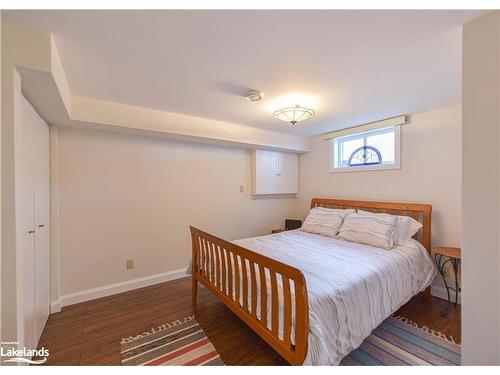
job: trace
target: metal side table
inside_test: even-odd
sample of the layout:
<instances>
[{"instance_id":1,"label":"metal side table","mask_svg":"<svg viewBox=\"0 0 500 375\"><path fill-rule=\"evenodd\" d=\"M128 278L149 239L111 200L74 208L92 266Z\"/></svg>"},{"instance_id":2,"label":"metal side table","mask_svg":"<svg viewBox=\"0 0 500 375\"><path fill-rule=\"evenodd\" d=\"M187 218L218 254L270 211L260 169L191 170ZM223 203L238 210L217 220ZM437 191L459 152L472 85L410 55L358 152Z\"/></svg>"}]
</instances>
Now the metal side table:
<instances>
[{"instance_id":1,"label":"metal side table","mask_svg":"<svg viewBox=\"0 0 500 375\"><path fill-rule=\"evenodd\" d=\"M446 309L441 312L442 317L447 315L452 304L450 290L455 291L455 300L453 304L456 306L458 302L458 297L461 291L461 288L458 281L458 273L461 262L461 249L452 247L436 247L431 250L434 252L435 261L438 269L443 279L446 289L447 293L448 303ZM455 286L454 288L449 285L446 279L444 270L447 263L451 263L453 269L455 282Z\"/></svg>"}]
</instances>

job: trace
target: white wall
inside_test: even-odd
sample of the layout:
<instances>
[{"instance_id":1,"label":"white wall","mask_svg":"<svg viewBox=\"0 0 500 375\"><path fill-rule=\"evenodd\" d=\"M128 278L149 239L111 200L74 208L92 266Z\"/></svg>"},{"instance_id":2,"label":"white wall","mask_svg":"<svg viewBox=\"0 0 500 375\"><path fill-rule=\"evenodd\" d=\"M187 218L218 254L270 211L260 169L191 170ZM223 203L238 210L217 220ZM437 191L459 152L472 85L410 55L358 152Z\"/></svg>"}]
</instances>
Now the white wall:
<instances>
[{"instance_id":1,"label":"white wall","mask_svg":"<svg viewBox=\"0 0 500 375\"><path fill-rule=\"evenodd\" d=\"M432 246L461 246L461 194L460 190L461 178L461 115L459 105L411 115L410 123L402 126L402 168L397 170L333 173L329 172L330 143L321 136L311 139L310 144L311 152L300 156L300 197L295 216L301 219L305 217L312 197L327 197L366 200L423 203L431 204L433 208L432 217ZM436 277L433 288L433 294L446 299L446 295L441 279Z\"/></svg>"},{"instance_id":2,"label":"white wall","mask_svg":"<svg viewBox=\"0 0 500 375\"><path fill-rule=\"evenodd\" d=\"M283 221L293 209L294 198L251 199L249 195L250 152L242 149L77 129L59 128L58 132L61 294L65 295L132 279L185 268L190 257L191 247L188 225L192 225L229 239L268 233L274 228L282 226ZM126 271L124 260L129 257L135 258L135 269ZM245 193L239 193L239 185L245 185Z\"/></svg>"},{"instance_id":3,"label":"white wall","mask_svg":"<svg viewBox=\"0 0 500 375\"><path fill-rule=\"evenodd\" d=\"M500 192L500 130L500 115L499 111L500 99L500 12L495 11L466 24L463 31L463 181L462 189L463 201L463 302L462 328L463 352L462 363L468 365L500 365L500 210L499 204Z\"/></svg>"}]
</instances>

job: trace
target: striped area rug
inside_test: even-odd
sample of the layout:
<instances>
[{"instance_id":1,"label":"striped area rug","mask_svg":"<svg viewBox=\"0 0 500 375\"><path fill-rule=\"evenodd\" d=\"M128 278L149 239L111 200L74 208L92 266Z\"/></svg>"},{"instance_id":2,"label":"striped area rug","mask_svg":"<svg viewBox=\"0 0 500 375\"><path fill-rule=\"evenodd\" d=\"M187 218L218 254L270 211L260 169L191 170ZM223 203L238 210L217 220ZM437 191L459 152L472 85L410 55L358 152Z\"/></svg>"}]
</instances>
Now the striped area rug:
<instances>
[{"instance_id":1,"label":"striped area rug","mask_svg":"<svg viewBox=\"0 0 500 375\"><path fill-rule=\"evenodd\" d=\"M370 336L355 350L342 360L341 365L358 365L376 366L389 365L404 366L441 365L448 366L461 365L461 346L455 343L452 338L448 339L445 335L427 328L427 327L420 328L414 323L404 318L398 317L390 317L374 330Z\"/></svg>"},{"instance_id":2,"label":"striped area rug","mask_svg":"<svg viewBox=\"0 0 500 375\"><path fill-rule=\"evenodd\" d=\"M183 366L193 366L224 365L223 361L193 316L188 316L183 319L168 323L150 331L134 337L123 338L121 342L121 347L122 365L126 365L137 366L141 365L148 366L162 366L166 365Z\"/></svg>"}]
</instances>

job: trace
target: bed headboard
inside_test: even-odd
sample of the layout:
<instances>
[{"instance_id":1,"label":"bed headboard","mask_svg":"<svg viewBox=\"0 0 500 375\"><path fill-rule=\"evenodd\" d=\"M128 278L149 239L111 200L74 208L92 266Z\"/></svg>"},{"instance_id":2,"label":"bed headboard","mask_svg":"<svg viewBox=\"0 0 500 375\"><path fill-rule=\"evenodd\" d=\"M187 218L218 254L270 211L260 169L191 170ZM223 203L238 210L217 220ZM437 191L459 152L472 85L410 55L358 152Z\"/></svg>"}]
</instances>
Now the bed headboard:
<instances>
[{"instance_id":1,"label":"bed headboard","mask_svg":"<svg viewBox=\"0 0 500 375\"><path fill-rule=\"evenodd\" d=\"M338 208L344 209L349 208L359 209L367 211L392 214L397 215L409 216L420 222L423 226L414 237L417 240L431 253L431 218L432 206L427 204L398 203L380 202L368 201L346 200L323 198L313 198L311 202L311 208L317 207Z\"/></svg>"}]
</instances>

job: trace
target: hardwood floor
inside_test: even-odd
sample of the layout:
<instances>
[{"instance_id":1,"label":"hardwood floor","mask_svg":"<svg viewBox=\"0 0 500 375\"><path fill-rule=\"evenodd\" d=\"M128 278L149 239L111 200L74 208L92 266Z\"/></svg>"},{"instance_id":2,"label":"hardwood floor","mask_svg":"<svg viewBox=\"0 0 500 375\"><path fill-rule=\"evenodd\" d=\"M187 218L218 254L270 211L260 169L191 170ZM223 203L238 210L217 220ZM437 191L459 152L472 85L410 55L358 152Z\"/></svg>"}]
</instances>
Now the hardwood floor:
<instances>
[{"instance_id":1,"label":"hardwood floor","mask_svg":"<svg viewBox=\"0 0 500 375\"><path fill-rule=\"evenodd\" d=\"M120 365L120 338L136 335L167 322L178 319L193 313L191 302L191 279L187 277L176 280L66 307L61 312L51 315L43 332L39 345L49 349L48 365ZM198 321L227 365L286 365L285 361L252 331L234 314L200 285L198 296L198 302L195 314ZM460 308L452 307L448 317L441 317L440 312L446 305L446 301L433 297L430 301L426 301L420 296L416 296L400 309L397 314L407 317L421 326L425 325L451 336L460 343Z\"/></svg>"}]
</instances>

